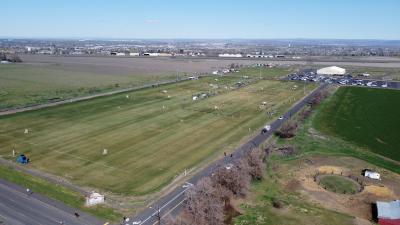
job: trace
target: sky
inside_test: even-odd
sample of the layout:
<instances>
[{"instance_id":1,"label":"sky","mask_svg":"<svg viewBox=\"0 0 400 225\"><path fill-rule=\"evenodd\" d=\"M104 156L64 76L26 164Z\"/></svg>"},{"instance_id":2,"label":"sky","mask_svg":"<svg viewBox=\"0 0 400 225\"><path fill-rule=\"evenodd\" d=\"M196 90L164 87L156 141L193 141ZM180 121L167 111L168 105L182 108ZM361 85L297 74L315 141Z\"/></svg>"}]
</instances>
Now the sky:
<instances>
[{"instance_id":1,"label":"sky","mask_svg":"<svg viewBox=\"0 0 400 225\"><path fill-rule=\"evenodd\" d=\"M93 38L129 39L169 39L173 38L192 39L289 39L297 38L328 39L379 39L400 40L400 0L15 0L10 1L1 1L0 10L3 19L0 25L0 37L25 38Z\"/></svg>"}]
</instances>

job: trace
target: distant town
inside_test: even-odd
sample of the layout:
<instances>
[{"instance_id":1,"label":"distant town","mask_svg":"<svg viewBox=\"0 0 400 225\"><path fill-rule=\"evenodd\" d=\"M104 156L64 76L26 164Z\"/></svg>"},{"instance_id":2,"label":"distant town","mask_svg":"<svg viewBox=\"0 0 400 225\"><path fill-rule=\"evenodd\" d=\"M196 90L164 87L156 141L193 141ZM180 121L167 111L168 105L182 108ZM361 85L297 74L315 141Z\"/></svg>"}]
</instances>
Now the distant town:
<instances>
[{"instance_id":1,"label":"distant town","mask_svg":"<svg viewBox=\"0 0 400 225\"><path fill-rule=\"evenodd\" d=\"M300 39L288 40L186 40L182 39L174 40L90 40L32 39L0 39L0 53L5 54L38 54L42 55L85 56L147 57L209 57L232 58L262 58L277 59L282 58L295 60L310 56L400 56L400 41L364 40L304 40Z\"/></svg>"}]
</instances>

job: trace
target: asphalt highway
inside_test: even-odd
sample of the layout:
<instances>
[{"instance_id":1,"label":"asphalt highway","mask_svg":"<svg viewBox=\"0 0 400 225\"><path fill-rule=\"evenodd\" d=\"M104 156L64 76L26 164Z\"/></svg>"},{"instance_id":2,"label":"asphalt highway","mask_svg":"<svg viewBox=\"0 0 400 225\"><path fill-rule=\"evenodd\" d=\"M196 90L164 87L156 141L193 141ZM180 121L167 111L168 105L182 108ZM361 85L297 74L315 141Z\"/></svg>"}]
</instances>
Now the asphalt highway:
<instances>
[{"instance_id":1,"label":"asphalt highway","mask_svg":"<svg viewBox=\"0 0 400 225\"><path fill-rule=\"evenodd\" d=\"M80 211L69 207L57 201L48 198L34 192L30 194L28 194L25 188L0 179L0 224L11 225L55 225L59 224L70 225L101 225L105 223L96 218ZM75 217L75 213L79 213L79 217Z\"/></svg>"}]
</instances>

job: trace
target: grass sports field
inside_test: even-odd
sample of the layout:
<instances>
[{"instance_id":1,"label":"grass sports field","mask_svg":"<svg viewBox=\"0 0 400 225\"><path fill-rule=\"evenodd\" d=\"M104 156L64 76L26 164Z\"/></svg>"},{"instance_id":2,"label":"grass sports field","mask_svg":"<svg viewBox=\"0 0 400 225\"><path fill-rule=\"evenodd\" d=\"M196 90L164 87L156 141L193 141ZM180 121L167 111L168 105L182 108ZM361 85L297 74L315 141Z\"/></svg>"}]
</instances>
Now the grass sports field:
<instances>
[{"instance_id":1,"label":"grass sports field","mask_svg":"<svg viewBox=\"0 0 400 225\"><path fill-rule=\"evenodd\" d=\"M399 103L400 95L400 91L394 90L388 90L365 88L348 87L346 88L340 88L321 110L317 115L314 122L315 127L325 133L341 137L346 140L368 149L373 152L400 162L400 156L399 152L400 146L400 140L398 135L400 130L400 107Z\"/></svg>"},{"instance_id":2,"label":"grass sports field","mask_svg":"<svg viewBox=\"0 0 400 225\"><path fill-rule=\"evenodd\" d=\"M212 60L164 59L93 57L65 57L35 56L24 56L25 63L20 64L0 65L0 110L7 108L44 103L51 101L60 100L104 92L127 87L137 87L162 81L168 81L185 78L195 73L209 73L213 70L225 68L233 61L225 60ZM242 74L259 76L260 71L262 76L276 76L289 74L289 68L260 69L258 68L243 68L238 75ZM253 64L253 61L247 61L246 64Z\"/></svg>"},{"instance_id":3,"label":"grass sports field","mask_svg":"<svg viewBox=\"0 0 400 225\"><path fill-rule=\"evenodd\" d=\"M297 87L296 83L264 80L239 89L234 88L238 78L232 76L215 79L211 77L101 98L37 111L18 114L0 118L0 154L9 159L13 148L19 153L26 153L32 160L31 166L67 178L77 184L96 188L122 194L142 195L159 189L173 180L177 175L202 163L207 162L221 156L223 151L228 151L238 145L243 138L255 132L268 121L276 118L304 95L302 87ZM192 95L200 96L200 100L192 101ZM274 116L268 116L266 112L275 112ZM307 92L316 86L308 85ZM260 104L265 101L266 105L260 108ZM103 150L107 148L107 154L103 155ZM211 96L202 99L203 94Z\"/></svg>"}]
</instances>

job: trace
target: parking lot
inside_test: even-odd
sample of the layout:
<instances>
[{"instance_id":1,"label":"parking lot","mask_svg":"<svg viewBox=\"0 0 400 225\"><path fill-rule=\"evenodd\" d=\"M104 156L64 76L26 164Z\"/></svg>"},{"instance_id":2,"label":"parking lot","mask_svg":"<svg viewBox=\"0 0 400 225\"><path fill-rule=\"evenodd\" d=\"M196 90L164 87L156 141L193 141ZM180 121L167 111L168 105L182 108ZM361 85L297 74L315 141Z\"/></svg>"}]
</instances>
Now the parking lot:
<instances>
[{"instance_id":1,"label":"parking lot","mask_svg":"<svg viewBox=\"0 0 400 225\"><path fill-rule=\"evenodd\" d=\"M304 70L297 73L291 74L288 75L288 79L294 81L314 82L343 85L372 87L385 88L400 89L400 82L391 81L377 80L368 79L368 78L360 76L354 76L351 74L346 74L342 76L330 76L317 74L315 70Z\"/></svg>"}]
</instances>

